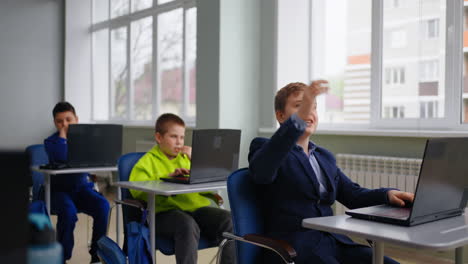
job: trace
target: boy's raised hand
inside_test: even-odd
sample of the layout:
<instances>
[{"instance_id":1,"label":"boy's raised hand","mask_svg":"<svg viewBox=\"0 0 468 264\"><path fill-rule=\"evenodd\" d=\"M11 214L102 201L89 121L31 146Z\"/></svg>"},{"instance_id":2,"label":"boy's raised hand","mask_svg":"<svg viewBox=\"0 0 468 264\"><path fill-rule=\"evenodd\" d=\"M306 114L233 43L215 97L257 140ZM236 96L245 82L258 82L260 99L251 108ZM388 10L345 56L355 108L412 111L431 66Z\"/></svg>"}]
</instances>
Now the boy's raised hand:
<instances>
[{"instance_id":1,"label":"boy's raised hand","mask_svg":"<svg viewBox=\"0 0 468 264\"><path fill-rule=\"evenodd\" d=\"M169 174L168 176L171 177L181 176L190 174L190 171L188 169L182 168L176 168L174 172Z\"/></svg>"},{"instance_id":2,"label":"boy's raised hand","mask_svg":"<svg viewBox=\"0 0 468 264\"><path fill-rule=\"evenodd\" d=\"M318 95L328 92L329 88L329 84L328 81L324 80L314 80L316 81L312 81L310 85L306 88L305 93L307 93L312 96L315 97Z\"/></svg>"},{"instance_id":3,"label":"boy's raised hand","mask_svg":"<svg viewBox=\"0 0 468 264\"><path fill-rule=\"evenodd\" d=\"M303 97L299 108L297 112L298 115L301 119L306 120L310 119L310 117L311 113L316 111L316 97L320 94L327 92L329 88L328 85L328 81L324 80L317 80L312 82L309 86L305 88Z\"/></svg>"},{"instance_id":4,"label":"boy's raised hand","mask_svg":"<svg viewBox=\"0 0 468 264\"><path fill-rule=\"evenodd\" d=\"M64 126L58 129L59 135L59 137L67 139L68 126Z\"/></svg>"},{"instance_id":5,"label":"boy's raised hand","mask_svg":"<svg viewBox=\"0 0 468 264\"><path fill-rule=\"evenodd\" d=\"M183 146L180 153L183 154L187 155L190 160L191 160L192 148L189 146Z\"/></svg>"}]
</instances>

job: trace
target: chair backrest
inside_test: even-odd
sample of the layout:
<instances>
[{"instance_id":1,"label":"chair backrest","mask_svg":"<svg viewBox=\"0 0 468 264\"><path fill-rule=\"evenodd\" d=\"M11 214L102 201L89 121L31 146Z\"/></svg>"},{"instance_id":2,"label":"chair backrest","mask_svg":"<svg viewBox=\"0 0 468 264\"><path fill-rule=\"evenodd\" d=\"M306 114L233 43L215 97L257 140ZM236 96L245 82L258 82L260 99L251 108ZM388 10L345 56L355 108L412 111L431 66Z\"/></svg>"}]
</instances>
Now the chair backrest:
<instances>
[{"instance_id":1,"label":"chair backrest","mask_svg":"<svg viewBox=\"0 0 468 264\"><path fill-rule=\"evenodd\" d=\"M122 181L128 181L129 179L130 174L134 166L143 155L147 153L143 152L134 152L132 153L124 154L119 158L118 163L119 180ZM121 193L121 198L123 199L127 199L132 198L132 197L128 189L122 188Z\"/></svg>"},{"instance_id":2,"label":"chair backrest","mask_svg":"<svg viewBox=\"0 0 468 264\"><path fill-rule=\"evenodd\" d=\"M145 153L143 152L131 152L133 153L128 153L121 156L118 161L118 167L119 181L128 181L131 172L134 166L138 161ZM122 213L124 232L124 238L125 236L123 247L123 251L127 254L127 223L134 221L139 220L140 212L139 210L133 207L127 206L122 206ZM129 199L133 199L129 190L125 188L121 188L121 200Z\"/></svg>"},{"instance_id":3,"label":"chair backrest","mask_svg":"<svg viewBox=\"0 0 468 264\"><path fill-rule=\"evenodd\" d=\"M249 172L247 168L243 168L235 171L228 177L227 184L228 195L231 209L231 213L233 221L233 226L235 235L240 236L247 234L263 234L264 230L263 222L264 220L262 214L260 205L256 198L255 186L249 175ZM256 246L246 243L236 242L236 246L237 262L245 264L262 263L262 251L261 247Z\"/></svg>"},{"instance_id":4,"label":"chair backrest","mask_svg":"<svg viewBox=\"0 0 468 264\"><path fill-rule=\"evenodd\" d=\"M27 152L30 158L30 165L33 166L37 166L50 163L49 162L49 160L43 144L38 144L34 145L31 145L26 148L26 154ZM44 178L42 173L34 171L32 171L33 195L33 200L36 200L40 198L39 196L40 194L41 187L44 181Z\"/></svg>"}]
</instances>

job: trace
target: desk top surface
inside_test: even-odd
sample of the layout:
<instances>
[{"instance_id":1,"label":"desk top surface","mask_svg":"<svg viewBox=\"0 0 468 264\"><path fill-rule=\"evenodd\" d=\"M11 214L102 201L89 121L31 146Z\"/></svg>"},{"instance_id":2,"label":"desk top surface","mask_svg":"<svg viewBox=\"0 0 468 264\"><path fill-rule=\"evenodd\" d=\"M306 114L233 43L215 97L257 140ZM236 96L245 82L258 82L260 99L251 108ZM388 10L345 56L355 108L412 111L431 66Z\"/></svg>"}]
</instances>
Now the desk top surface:
<instances>
[{"instance_id":1,"label":"desk top surface","mask_svg":"<svg viewBox=\"0 0 468 264\"><path fill-rule=\"evenodd\" d=\"M226 181L220 181L204 183L190 184L184 184L172 183L160 181L136 181L132 182L128 181L121 181L113 183L113 185L124 188L132 189L142 191L159 195L170 195L188 193L198 192L215 191L221 189L226 188Z\"/></svg>"},{"instance_id":2,"label":"desk top surface","mask_svg":"<svg viewBox=\"0 0 468 264\"><path fill-rule=\"evenodd\" d=\"M359 236L368 239L385 242L389 242L414 248L446 250L462 246L468 243L468 217L465 210L465 214L460 216L423 224L411 227L407 227L358 219L345 215L312 218L304 219L302 225L306 228L319 230L328 232Z\"/></svg>"},{"instance_id":3,"label":"desk top surface","mask_svg":"<svg viewBox=\"0 0 468 264\"><path fill-rule=\"evenodd\" d=\"M54 169L42 169L37 166L34 166L30 168L34 171L35 171L52 175L61 174L83 173L94 172L101 172L118 171L117 166L103 167L92 167L80 168L76 168Z\"/></svg>"}]
</instances>

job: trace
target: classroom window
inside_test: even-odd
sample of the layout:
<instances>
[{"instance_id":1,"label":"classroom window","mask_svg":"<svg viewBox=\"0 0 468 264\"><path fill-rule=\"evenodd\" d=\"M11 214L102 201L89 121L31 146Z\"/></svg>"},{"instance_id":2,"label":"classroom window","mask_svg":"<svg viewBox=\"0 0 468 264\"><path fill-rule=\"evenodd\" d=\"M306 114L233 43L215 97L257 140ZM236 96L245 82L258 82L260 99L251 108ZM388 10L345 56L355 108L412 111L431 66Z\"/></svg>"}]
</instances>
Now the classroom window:
<instances>
[{"instance_id":1,"label":"classroom window","mask_svg":"<svg viewBox=\"0 0 468 264\"><path fill-rule=\"evenodd\" d=\"M152 83L153 79L152 68L152 40L153 26L152 17L147 17L140 20L135 21L131 23L132 33L130 44L131 49L130 53L132 64L131 84L132 88L131 91L133 106L130 116L132 120L152 120L153 106L152 102L153 94Z\"/></svg>"},{"instance_id":2,"label":"classroom window","mask_svg":"<svg viewBox=\"0 0 468 264\"><path fill-rule=\"evenodd\" d=\"M127 59L127 27L124 27L111 30L111 64L110 62L111 70L111 119L124 119L128 110L128 88L127 78L128 74Z\"/></svg>"},{"instance_id":3,"label":"classroom window","mask_svg":"<svg viewBox=\"0 0 468 264\"><path fill-rule=\"evenodd\" d=\"M460 107L462 115L461 114L460 121L463 123L468 123L468 73L467 75L468 67L467 68L468 60L468 6L468 2L464 0L463 25L464 25L463 30L463 66L462 70L463 80L463 85L461 91L461 97L460 99L461 103L461 107Z\"/></svg>"},{"instance_id":4,"label":"classroom window","mask_svg":"<svg viewBox=\"0 0 468 264\"><path fill-rule=\"evenodd\" d=\"M281 15L286 6L297 6L296 13L303 12L305 5L309 8L309 25L296 27L295 31L309 36L309 46L301 51L308 54L309 62L289 63L287 67L282 65L278 66L278 77L284 83L300 80L306 82L321 78L330 80L330 93L319 97L318 102L319 115L321 122L319 129L342 129L353 127L380 129L391 128L418 129L467 129L463 124L468 122L468 69L468 34L466 30L468 9L468 4L457 1L437 0L407 0L403 1L387 0L365 1L326 0L300 1L295 3L285 0L279 0L278 17L279 28L278 39L291 39L291 34L284 25L288 19L282 19ZM308 67L309 74L300 78L291 73L300 72L304 67ZM278 48L278 58L282 58L286 52L280 41ZM295 50L301 50L297 44Z\"/></svg>"},{"instance_id":5,"label":"classroom window","mask_svg":"<svg viewBox=\"0 0 468 264\"><path fill-rule=\"evenodd\" d=\"M128 14L129 12L130 3L128 2L131 0L110 0L111 19L112 18L114 18ZM94 2L101 1L99 0L94 0Z\"/></svg>"},{"instance_id":6,"label":"classroom window","mask_svg":"<svg viewBox=\"0 0 468 264\"><path fill-rule=\"evenodd\" d=\"M146 9L152 7L153 1L154 0L132 0L132 7L131 11L134 12Z\"/></svg>"},{"instance_id":7,"label":"classroom window","mask_svg":"<svg viewBox=\"0 0 468 264\"><path fill-rule=\"evenodd\" d=\"M310 14L312 24L310 50L310 79L317 79L322 78L330 81L330 92L318 98L318 110L320 118L320 122L325 124L342 123L364 124L369 122L371 54L371 8L371 0L313 0L311 5ZM359 43L353 41L360 39Z\"/></svg>"},{"instance_id":8,"label":"classroom window","mask_svg":"<svg viewBox=\"0 0 468 264\"><path fill-rule=\"evenodd\" d=\"M195 98L196 88L195 82L196 62L196 2L189 0L157 1L149 0L113 0L107 1L93 0L92 51L92 93L93 97L92 110L92 116L94 121L114 121L141 124L152 124L159 115L166 112L174 113L184 118L189 125L194 125L196 108Z\"/></svg>"}]
</instances>

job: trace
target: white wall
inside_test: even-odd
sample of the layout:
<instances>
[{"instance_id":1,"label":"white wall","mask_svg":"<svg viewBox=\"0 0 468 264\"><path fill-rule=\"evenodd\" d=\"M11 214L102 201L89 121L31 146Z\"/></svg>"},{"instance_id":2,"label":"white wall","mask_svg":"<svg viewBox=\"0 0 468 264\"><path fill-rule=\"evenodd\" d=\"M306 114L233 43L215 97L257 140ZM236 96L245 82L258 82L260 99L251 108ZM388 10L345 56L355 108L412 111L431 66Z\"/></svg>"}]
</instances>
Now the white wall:
<instances>
[{"instance_id":1,"label":"white wall","mask_svg":"<svg viewBox=\"0 0 468 264\"><path fill-rule=\"evenodd\" d=\"M197 65L197 128L229 128L242 130L241 151L239 166L244 167L248 165L247 158L248 149L251 139L257 135L259 120L258 88L260 84L260 14L261 0L211 0L198 2Z\"/></svg>"},{"instance_id":2,"label":"white wall","mask_svg":"<svg viewBox=\"0 0 468 264\"><path fill-rule=\"evenodd\" d=\"M63 2L58 0L2 0L0 4L0 149L22 149L28 145L42 142L44 138L53 132L52 111L54 105L62 98L63 76L63 22L64 17Z\"/></svg>"},{"instance_id":3,"label":"white wall","mask_svg":"<svg viewBox=\"0 0 468 264\"><path fill-rule=\"evenodd\" d=\"M64 65L65 69L64 86L64 96L65 100L73 104L78 112L80 122L85 123L91 121L91 55L91 36L89 32L91 21L91 0L65 0L65 11L66 15L65 20L65 50Z\"/></svg>"}]
</instances>

